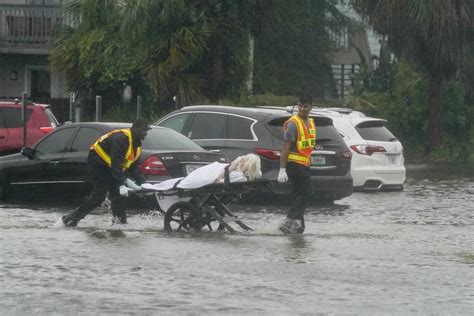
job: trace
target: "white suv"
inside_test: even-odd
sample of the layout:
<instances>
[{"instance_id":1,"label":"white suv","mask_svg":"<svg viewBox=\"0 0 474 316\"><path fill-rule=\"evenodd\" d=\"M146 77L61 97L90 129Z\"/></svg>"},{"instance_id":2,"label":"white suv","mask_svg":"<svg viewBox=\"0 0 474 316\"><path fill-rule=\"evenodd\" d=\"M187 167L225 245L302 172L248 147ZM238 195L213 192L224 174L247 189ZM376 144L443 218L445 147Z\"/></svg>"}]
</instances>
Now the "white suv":
<instances>
[{"instance_id":1,"label":"white suv","mask_svg":"<svg viewBox=\"0 0 474 316\"><path fill-rule=\"evenodd\" d=\"M353 153L351 171L355 190L366 190L370 191L389 190L402 190L406 174L404 163L403 146L398 140L385 126L386 120L377 118L367 117L361 112L355 111L345 108L312 108L315 113L324 115L330 117L333 121L334 125L341 135L346 143Z\"/></svg>"}]
</instances>

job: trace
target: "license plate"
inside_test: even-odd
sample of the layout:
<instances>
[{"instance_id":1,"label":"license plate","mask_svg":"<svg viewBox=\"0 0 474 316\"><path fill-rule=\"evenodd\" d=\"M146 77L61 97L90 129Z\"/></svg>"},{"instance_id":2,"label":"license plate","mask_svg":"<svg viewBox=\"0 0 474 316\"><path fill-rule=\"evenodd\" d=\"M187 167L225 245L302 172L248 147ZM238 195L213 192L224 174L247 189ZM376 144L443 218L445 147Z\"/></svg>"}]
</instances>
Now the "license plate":
<instances>
[{"instance_id":1,"label":"license plate","mask_svg":"<svg viewBox=\"0 0 474 316\"><path fill-rule=\"evenodd\" d=\"M388 163L391 165L397 164L397 157L399 156L395 155L390 155L386 156L388 157Z\"/></svg>"},{"instance_id":2,"label":"license plate","mask_svg":"<svg viewBox=\"0 0 474 316\"><path fill-rule=\"evenodd\" d=\"M186 170L186 174L188 174L197 169L201 167L203 165L192 164L188 164L185 166Z\"/></svg>"},{"instance_id":3,"label":"license plate","mask_svg":"<svg viewBox=\"0 0 474 316\"><path fill-rule=\"evenodd\" d=\"M313 155L311 158L311 164L314 166L322 166L326 165L326 160L324 156L318 155Z\"/></svg>"}]
</instances>

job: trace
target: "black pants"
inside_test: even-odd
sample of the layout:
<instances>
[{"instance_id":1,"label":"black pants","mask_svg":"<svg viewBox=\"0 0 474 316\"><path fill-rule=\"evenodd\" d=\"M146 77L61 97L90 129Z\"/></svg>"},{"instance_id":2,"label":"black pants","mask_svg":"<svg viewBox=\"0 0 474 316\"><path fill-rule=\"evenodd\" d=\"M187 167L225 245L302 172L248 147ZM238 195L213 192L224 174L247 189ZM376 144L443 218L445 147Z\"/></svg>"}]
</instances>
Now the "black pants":
<instances>
[{"instance_id":1,"label":"black pants","mask_svg":"<svg viewBox=\"0 0 474 316\"><path fill-rule=\"evenodd\" d=\"M88 171L90 180L93 186L91 193L85 197L78 208L66 216L76 222L82 219L94 209L101 205L105 198L107 193L110 195L112 212L113 216L121 223L127 223L127 218L123 198L119 192L119 186L112 181L111 169L90 163L88 165Z\"/></svg>"},{"instance_id":2,"label":"black pants","mask_svg":"<svg viewBox=\"0 0 474 316\"><path fill-rule=\"evenodd\" d=\"M303 220L304 216L304 212L306 208L310 203L314 194L311 179L309 166L307 167L297 163L292 162L288 162L286 169L288 176L289 180L292 184L292 188L293 200L286 216L291 219Z\"/></svg>"}]
</instances>

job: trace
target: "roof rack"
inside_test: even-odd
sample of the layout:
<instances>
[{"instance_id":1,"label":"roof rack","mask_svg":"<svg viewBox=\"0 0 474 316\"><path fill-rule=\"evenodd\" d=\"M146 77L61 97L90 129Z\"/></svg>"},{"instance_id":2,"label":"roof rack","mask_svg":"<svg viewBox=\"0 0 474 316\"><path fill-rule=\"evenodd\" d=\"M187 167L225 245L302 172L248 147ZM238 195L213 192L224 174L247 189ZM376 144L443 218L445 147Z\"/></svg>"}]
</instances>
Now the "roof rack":
<instances>
[{"instance_id":1,"label":"roof rack","mask_svg":"<svg viewBox=\"0 0 474 316\"><path fill-rule=\"evenodd\" d=\"M283 107L279 106L257 106L257 108L270 109L274 109L283 110L291 114L292 113L291 109L295 107L293 106L287 106Z\"/></svg>"},{"instance_id":2,"label":"roof rack","mask_svg":"<svg viewBox=\"0 0 474 316\"><path fill-rule=\"evenodd\" d=\"M329 108L325 108L328 110L334 111L342 114L349 114L353 112L353 110L349 108L333 107Z\"/></svg>"}]
</instances>

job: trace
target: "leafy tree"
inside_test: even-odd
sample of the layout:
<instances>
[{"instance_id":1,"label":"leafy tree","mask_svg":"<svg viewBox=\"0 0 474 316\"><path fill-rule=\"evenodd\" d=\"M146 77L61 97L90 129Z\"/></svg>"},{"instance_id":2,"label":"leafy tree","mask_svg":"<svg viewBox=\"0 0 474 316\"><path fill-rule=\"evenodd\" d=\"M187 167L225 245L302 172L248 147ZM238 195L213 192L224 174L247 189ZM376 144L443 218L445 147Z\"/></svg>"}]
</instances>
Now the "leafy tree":
<instances>
[{"instance_id":1,"label":"leafy tree","mask_svg":"<svg viewBox=\"0 0 474 316\"><path fill-rule=\"evenodd\" d=\"M203 77L197 68L208 49L208 41L211 35L211 30L208 19L196 8L194 1L180 0L127 0L119 1L122 34L130 33L130 41L134 51L141 52L145 57L141 66L142 73L157 101L170 101L173 96L177 96L178 102L182 104L190 103L202 96Z\"/></svg>"},{"instance_id":2,"label":"leafy tree","mask_svg":"<svg viewBox=\"0 0 474 316\"><path fill-rule=\"evenodd\" d=\"M249 76L251 64L249 57L250 48L249 44L250 38L258 34L261 28L261 20L272 11L276 0L202 0L196 1L196 7L208 19L212 34L208 43L209 47L201 69L206 76L206 96L215 102L225 96L239 98L247 93L246 83Z\"/></svg>"},{"instance_id":3,"label":"leafy tree","mask_svg":"<svg viewBox=\"0 0 474 316\"><path fill-rule=\"evenodd\" d=\"M190 104L204 97L217 100L223 96L240 96L244 90L249 71L249 34L258 30L259 19L270 7L273 1L253 0L238 1L224 0L71 0L65 4L65 12L68 20L72 21L64 30L54 46L51 58L54 69L66 72L71 89L82 91L81 95L93 95L99 91L103 94L109 89L119 89L123 81L145 81L154 97L155 101L163 105L172 104L175 95L178 105Z\"/></svg>"},{"instance_id":4,"label":"leafy tree","mask_svg":"<svg viewBox=\"0 0 474 316\"><path fill-rule=\"evenodd\" d=\"M388 44L397 57L405 58L419 67L429 77L429 108L427 132L429 136L431 151L443 143L443 85L445 81L454 75L462 64L472 40L467 36L472 30L471 12L468 0L353 0L355 9L362 14L371 26L379 33L388 36Z\"/></svg>"},{"instance_id":5,"label":"leafy tree","mask_svg":"<svg viewBox=\"0 0 474 316\"><path fill-rule=\"evenodd\" d=\"M272 11L262 20L261 31L255 38L255 77L254 91L258 94L272 93L279 95L298 95L304 92L323 97L325 89L331 88L327 84L333 80L327 54L331 46L327 30L345 26L344 21L335 7L335 2L330 0L316 1L296 0L298 1L281 1L277 3Z\"/></svg>"},{"instance_id":6,"label":"leafy tree","mask_svg":"<svg viewBox=\"0 0 474 316\"><path fill-rule=\"evenodd\" d=\"M64 25L61 33L54 45L50 56L51 66L57 71L65 73L70 90L79 92L79 96L81 100L81 106L85 107L88 99L92 99L98 93L103 93L108 90L114 90L118 92L124 81L130 81L138 75L139 69L143 56L134 53L128 48L128 44L125 38L121 36L120 30L121 24L117 14L117 7L115 1L79 0L73 0L65 3L65 20L70 23Z\"/></svg>"}]
</instances>

